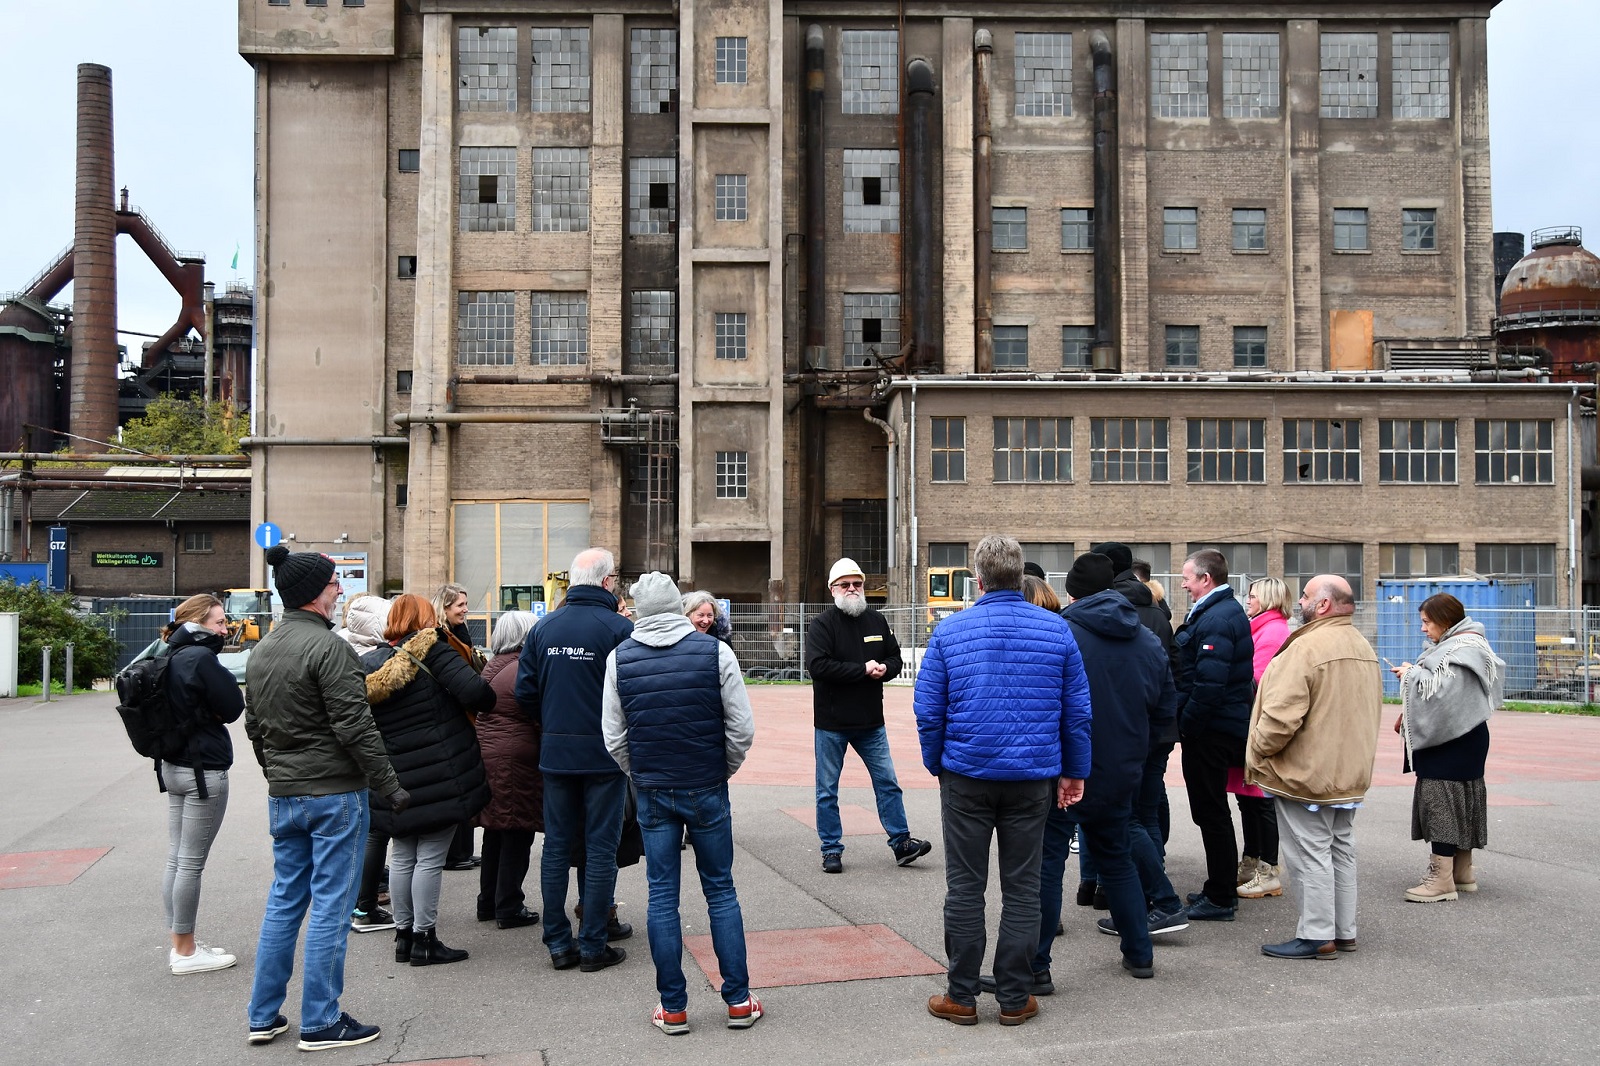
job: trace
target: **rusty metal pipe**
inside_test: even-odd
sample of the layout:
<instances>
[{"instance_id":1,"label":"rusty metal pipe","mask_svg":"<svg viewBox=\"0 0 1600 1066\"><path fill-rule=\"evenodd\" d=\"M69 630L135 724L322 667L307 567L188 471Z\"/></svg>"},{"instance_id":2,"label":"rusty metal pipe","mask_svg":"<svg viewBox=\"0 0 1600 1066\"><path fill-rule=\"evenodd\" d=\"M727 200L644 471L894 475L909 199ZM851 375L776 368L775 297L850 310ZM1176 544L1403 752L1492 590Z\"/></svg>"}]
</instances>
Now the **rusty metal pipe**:
<instances>
[{"instance_id":1,"label":"rusty metal pipe","mask_svg":"<svg viewBox=\"0 0 1600 1066\"><path fill-rule=\"evenodd\" d=\"M935 94L933 70L927 59L915 58L906 65L909 119L906 132L906 181L908 221L906 248L910 332L914 342L907 371L927 370L943 372L942 329L938 280L935 274L934 203L934 159L933 140Z\"/></svg>"},{"instance_id":2,"label":"rusty metal pipe","mask_svg":"<svg viewBox=\"0 0 1600 1066\"><path fill-rule=\"evenodd\" d=\"M993 47L992 34L985 28L974 33L974 166L973 189L975 246L974 250L975 368L978 373L989 373L993 368L992 243L992 127L990 106Z\"/></svg>"},{"instance_id":3,"label":"rusty metal pipe","mask_svg":"<svg viewBox=\"0 0 1600 1066\"><path fill-rule=\"evenodd\" d=\"M1114 58L1107 34L1097 29L1090 34L1094 92L1093 103L1094 137L1093 160L1094 190L1094 337L1091 348L1092 366L1098 371L1120 372L1120 331L1118 327L1121 281L1119 253L1120 233L1118 198L1118 104Z\"/></svg>"},{"instance_id":4,"label":"rusty metal pipe","mask_svg":"<svg viewBox=\"0 0 1600 1066\"><path fill-rule=\"evenodd\" d=\"M250 457L242 455L163 455L147 454L20 452L0 452L0 462L54 462L99 463L114 465L164 464L192 466L209 465L248 465Z\"/></svg>"}]
</instances>

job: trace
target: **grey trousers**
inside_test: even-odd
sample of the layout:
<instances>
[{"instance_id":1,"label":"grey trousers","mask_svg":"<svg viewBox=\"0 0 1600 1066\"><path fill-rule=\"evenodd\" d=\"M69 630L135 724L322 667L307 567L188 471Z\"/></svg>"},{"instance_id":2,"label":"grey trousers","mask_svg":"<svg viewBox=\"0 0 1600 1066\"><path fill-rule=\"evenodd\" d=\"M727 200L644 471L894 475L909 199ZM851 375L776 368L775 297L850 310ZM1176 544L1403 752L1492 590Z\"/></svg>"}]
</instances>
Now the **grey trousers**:
<instances>
[{"instance_id":1,"label":"grey trousers","mask_svg":"<svg viewBox=\"0 0 1600 1066\"><path fill-rule=\"evenodd\" d=\"M167 790L168 807L169 849L163 882L162 896L167 928L174 934L190 934L194 932L203 872L208 854L225 814L228 798L228 771L204 771L208 798L200 798L195 770L187 767L175 766L162 762L161 779Z\"/></svg>"},{"instance_id":2,"label":"grey trousers","mask_svg":"<svg viewBox=\"0 0 1600 1066\"><path fill-rule=\"evenodd\" d=\"M1038 945L1040 918L1039 886L1045 824L1057 779L1022 781L985 781L946 771L940 775L941 807L947 886L944 913L949 998L963 1005L975 1005L986 947L985 906L991 839L997 839L1002 908L994 959L997 1001L1003 1009L1014 1010L1026 1005L1032 981L1032 960Z\"/></svg>"},{"instance_id":3,"label":"grey trousers","mask_svg":"<svg viewBox=\"0 0 1600 1066\"><path fill-rule=\"evenodd\" d=\"M1336 938L1355 940L1357 933L1357 867L1353 831L1355 810L1324 807L1312 812L1301 803L1274 796L1283 862L1290 877L1290 888L1298 898L1300 913L1296 936L1322 943Z\"/></svg>"},{"instance_id":4,"label":"grey trousers","mask_svg":"<svg viewBox=\"0 0 1600 1066\"><path fill-rule=\"evenodd\" d=\"M443 869L448 851L457 827L453 824L427 833L411 836L393 838L389 878L392 912L398 928L426 931L436 926Z\"/></svg>"}]
</instances>

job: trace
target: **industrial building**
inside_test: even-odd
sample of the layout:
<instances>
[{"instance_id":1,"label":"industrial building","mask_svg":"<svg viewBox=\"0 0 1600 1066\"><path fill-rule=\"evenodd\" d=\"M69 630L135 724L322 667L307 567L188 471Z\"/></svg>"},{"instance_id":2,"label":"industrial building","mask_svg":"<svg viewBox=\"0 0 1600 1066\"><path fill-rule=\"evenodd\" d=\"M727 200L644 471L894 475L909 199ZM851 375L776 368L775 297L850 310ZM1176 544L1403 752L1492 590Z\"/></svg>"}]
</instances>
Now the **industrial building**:
<instances>
[{"instance_id":1,"label":"industrial building","mask_svg":"<svg viewBox=\"0 0 1600 1066\"><path fill-rule=\"evenodd\" d=\"M589 5L510 0L240 0L240 51L257 70L257 355L252 517L293 533L299 546L369 552L373 588L426 590L449 578L467 585L479 617L513 602L590 542L615 548L626 574L657 567L740 602L818 601L833 557L852 554L890 601L921 602L927 567L960 565L985 532L1010 531L1050 571L1099 539L1122 539L1166 570L1195 545L1222 546L1246 574L1348 573L1370 597L1379 578L1468 573L1534 578L1543 603L1576 601L1589 377L1496 340L1485 45L1492 0L1418 0L1412 3L922 4L661 0Z\"/></svg>"}]
</instances>

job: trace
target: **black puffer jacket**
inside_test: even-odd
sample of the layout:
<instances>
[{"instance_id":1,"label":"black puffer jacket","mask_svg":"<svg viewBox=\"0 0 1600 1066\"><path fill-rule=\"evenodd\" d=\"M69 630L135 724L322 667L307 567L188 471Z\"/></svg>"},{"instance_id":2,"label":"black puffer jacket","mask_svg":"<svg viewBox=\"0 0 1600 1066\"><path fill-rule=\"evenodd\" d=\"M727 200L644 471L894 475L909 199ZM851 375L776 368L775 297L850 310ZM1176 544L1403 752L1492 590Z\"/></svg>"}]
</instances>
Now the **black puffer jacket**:
<instances>
[{"instance_id":1,"label":"black puffer jacket","mask_svg":"<svg viewBox=\"0 0 1600 1066\"><path fill-rule=\"evenodd\" d=\"M244 695L233 675L218 661L217 654L223 647L223 637L194 623L185 623L177 628L168 639L166 652L170 659L167 671L167 692L174 706L187 710L199 710L207 725L192 738L190 751L199 769L220 771L231 768L234 756L232 742L226 726L239 718L244 710Z\"/></svg>"},{"instance_id":2,"label":"black puffer jacket","mask_svg":"<svg viewBox=\"0 0 1600 1066\"><path fill-rule=\"evenodd\" d=\"M397 647L383 646L361 657L373 715L402 787L412 795L409 808L396 816L386 803L372 802L372 830L398 837L415 836L472 818L489 802L490 790L474 727L468 716L488 710L495 702L494 692L433 628L412 634Z\"/></svg>"}]
</instances>

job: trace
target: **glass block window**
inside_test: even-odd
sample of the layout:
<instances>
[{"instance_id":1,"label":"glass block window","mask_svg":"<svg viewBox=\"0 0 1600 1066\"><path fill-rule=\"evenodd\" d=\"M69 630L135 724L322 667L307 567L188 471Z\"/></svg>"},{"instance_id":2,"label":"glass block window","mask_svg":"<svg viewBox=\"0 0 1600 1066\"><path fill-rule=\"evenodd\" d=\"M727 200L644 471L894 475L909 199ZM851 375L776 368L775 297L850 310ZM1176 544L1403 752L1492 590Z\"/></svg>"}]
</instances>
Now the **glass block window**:
<instances>
[{"instance_id":1,"label":"glass block window","mask_svg":"<svg viewBox=\"0 0 1600 1066\"><path fill-rule=\"evenodd\" d=\"M1165 327L1165 348L1166 366L1175 368L1198 367L1199 355L1200 326L1170 325Z\"/></svg>"},{"instance_id":2,"label":"glass block window","mask_svg":"<svg viewBox=\"0 0 1600 1066\"><path fill-rule=\"evenodd\" d=\"M748 179L746 174L717 174L715 178L714 191L715 217L717 221L746 221L748 217Z\"/></svg>"},{"instance_id":3,"label":"glass block window","mask_svg":"<svg viewBox=\"0 0 1600 1066\"><path fill-rule=\"evenodd\" d=\"M1324 118L1375 118L1378 113L1378 94L1377 73L1378 41L1376 33L1323 33L1320 38L1320 115Z\"/></svg>"},{"instance_id":4,"label":"glass block window","mask_svg":"<svg viewBox=\"0 0 1600 1066\"><path fill-rule=\"evenodd\" d=\"M676 110L677 88L677 30L664 28L631 29L629 60L629 99L631 113L668 113Z\"/></svg>"},{"instance_id":5,"label":"glass block window","mask_svg":"<svg viewBox=\"0 0 1600 1066\"><path fill-rule=\"evenodd\" d=\"M1457 481L1457 428L1455 420L1427 419L1379 419L1380 483L1426 483L1451 484Z\"/></svg>"},{"instance_id":6,"label":"glass block window","mask_svg":"<svg viewBox=\"0 0 1600 1066\"><path fill-rule=\"evenodd\" d=\"M513 339L515 312L515 294L511 292L475 292L463 291L458 293L457 343L458 363L463 366L506 366L514 364Z\"/></svg>"},{"instance_id":7,"label":"glass block window","mask_svg":"<svg viewBox=\"0 0 1600 1066\"><path fill-rule=\"evenodd\" d=\"M1063 116L1072 114L1072 35L1068 33L1019 33L1015 34L1015 95L1014 114L1021 116Z\"/></svg>"},{"instance_id":8,"label":"glass block window","mask_svg":"<svg viewBox=\"0 0 1600 1066\"><path fill-rule=\"evenodd\" d=\"M715 82L719 84L746 84L748 71L747 58L747 37L719 37L715 38Z\"/></svg>"},{"instance_id":9,"label":"glass block window","mask_svg":"<svg viewBox=\"0 0 1600 1066\"><path fill-rule=\"evenodd\" d=\"M1229 118L1275 118L1281 115L1280 92L1280 41L1277 33L1223 33L1223 116Z\"/></svg>"},{"instance_id":10,"label":"glass block window","mask_svg":"<svg viewBox=\"0 0 1600 1066\"><path fill-rule=\"evenodd\" d=\"M1235 368L1246 369L1258 369L1267 367L1267 326L1236 326L1233 330L1233 364Z\"/></svg>"},{"instance_id":11,"label":"glass block window","mask_svg":"<svg viewBox=\"0 0 1600 1066\"><path fill-rule=\"evenodd\" d=\"M1336 208L1333 212L1333 246L1336 251L1364 251L1369 249L1368 209L1362 208Z\"/></svg>"},{"instance_id":12,"label":"glass block window","mask_svg":"<svg viewBox=\"0 0 1600 1066\"><path fill-rule=\"evenodd\" d=\"M716 468L715 475L716 497L720 499L746 499L749 493L749 453L745 451L716 451L715 456Z\"/></svg>"},{"instance_id":13,"label":"glass block window","mask_svg":"<svg viewBox=\"0 0 1600 1066\"><path fill-rule=\"evenodd\" d=\"M1360 482L1360 421L1356 419L1345 420L1327 419L1284 419L1284 483L1305 483Z\"/></svg>"},{"instance_id":14,"label":"glass block window","mask_svg":"<svg viewBox=\"0 0 1600 1066\"><path fill-rule=\"evenodd\" d=\"M1477 483L1512 484L1521 483L1552 484L1554 480L1553 420L1513 420L1479 419L1475 423L1475 462Z\"/></svg>"},{"instance_id":15,"label":"glass block window","mask_svg":"<svg viewBox=\"0 0 1600 1066\"><path fill-rule=\"evenodd\" d=\"M1028 327L1020 325L998 325L993 327L993 365L995 370L1011 370L1028 369Z\"/></svg>"},{"instance_id":16,"label":"glass block window","mask_svg":"<svg viewBox=\"0 0 1600 1066\"><path fill-rule=\"evenodd\" d=\"M588 351L588 301L586 292L532 292L532 362L536 365L575 365L587 363Z\"/></svg>"},{"instance_id":17,"label":"glass block window","mask_svg":"<svg viewBox=\"0 0 1600 1066\"><path fill-rule=\"evenodd\" d=\"M676 227L676 202L677 160L670 157L635 157L629 159L628 222L630 235L657 235L673 233Z\"/></svg>"},{"instance_id":18,"label":"glass block window","mask_svg":"<svg viewBox=\"0 0 1600 1066\"><path fill-rule=\"evenodd\" d=\"M1391 580L1453 576L1460 575L1458 544L1419 544L1395 543L1379 545L1380 579Z\"/></svg>"},{"instance_id":19,"label":"glass block window","mask_svg":"<svg viewBox=\"0 0 1600 1066\"><path fill-rule=\"evenodd\" d=\"M898 31L889 30L846 30L841 33L842 76L841 83L841 113L846 114L897 114L899 110L899 88Z\"/></svg>"},{"instance_id":20,"label":"glass block window","mask_svg":"<svg viewBox=\"0 0 1600 1066\"><path fill-rule=\"evenodd\" d=\"M1266 251L1267 213L1265 209L1254 209L1234 208L1232 212L1232 246L1234 251Z\"/></svg>"},{"instance_id":21,"label":"glass block window","mask_svg":"<svg viewBox=\"0 0 1600 1066\"><path fill-rule=\"evenodd\" d=\"M930 477L933 482L965 482L965 419L961 417L932 417L930 421L930 447L931 469Z\"/></svg>"},{"instance_id":22,"label":"glass block window","mask_svg":"<svg viewBox=\"0 0 1600 1066\"><path fill-rule=\"evenodd\" d=\"M942 567L949 568L967 566L968 546L965 542L930 542L928 545L927 562L928 567Z\"/></svg>"},{"instance_id":23,"label":"glass block window","mask_svg":"<svg viewBox=\"0 0 1600 1066\"><path fill-rule=\"evenodd\" d=\"M1508 580L1533 581L1535 585L1535 601L1537 606L1555 606L1558 602L1556 559L1556 548L1554 544L1478 543L1476 547L1477 557L1475 569L1485 576Z\"/></svg>"},{"instance_id":24,"label":"glass block window","mask_svg":"<svg viewBox=\"0 0 1600 1066\"><path fill-rule=\"evenodd\" d=\"M458 28L457 80L458 84L458 106L461 111L505 112L517 110L516 76L517 60L517 31L515 27L481 27Z\"/></svg>"},{"instance_id":25,"label":"glass block window","mask_svg":"<svg viewBox=\"0 0 1600 1066\"><path fill-rule=\"evenodd\" d=\"M629 293L629 353L631 365L642 367L675 367L677 358L676 315L676 292L672 290L634 290Z\"/></svg>"},{"instance_id":26,"label":"glass block window","mask_svg":"<svg viewBox=\"0 0 1600 1066\"><path fill-rule=\"evenodd\" d=\"M1091 369L1093 365L1092 350L1094 335L1094 327L1085 325L1064 325L1062 329L1062 360L1061 364L1063 369Z\"/></svg>"},{"instance_id":27,"label":"glass block window","mask_svg":"<svg viewBox=\"0 0 1600 1066\"><path fill-rule=\"evenodd\" d=\"M1163 251L1168 252L1189 252L1198 250L1198 209L1193 207L1168 207L1163 209Z\"/></svg>"},{"instance_id":28,"label":"glass block window","mask_svg":"<svg viewBox=\"0 0 1600 1066\"><path fill-rule=\"evenodd\" d=\"M1027 250L1027 209L1020 207L991 207L992 249L997 251L1010 250Z\"/></svg>"},{"instance_id":29,"label":"glass block window","mask_svg":"<svg viewBox=\"0 0 1600 1066\"><path fill-rule=\"evenodd\" d=\"M516 148L477 148L461 147L459 155L459 223L462 232L511 231L515 229L515 190Z\"/></svg>"},{"instance_id":30,"label":"glass block window","mask_svg":"<svg viewBox=\"0 0 1600 1066\"><path fill-rule=\"evenodd\" d=\"M887 502L884 498L872 499L843 499L841 511L842 526L841 530L843 554L855 560L864 572L870 574L883 574L887 572L888 523Z\"/></svg>"},{"instance_id":31,"label":"glass block window","mask_svg":"<svg viewBox=\"0 0 1600 1066\"><path fill-rule=\"evenodd\" d=\"M589 227L590 183L588 148L533 148L532 229L537 232L569 232L586 231Z\"/></svg>"},{"instance_id":32,"label":"glass block window","mask_svg":"<svg viewBox=\"0 0 1600 1066\"><path fill-rule=\"evenodd\" d=\"M1206 33L1150 33L1150 68L1151 114L1156 117L1169 118L1208 117L1208 46Z\"/></svg>"},{"instance_id":33,"label":"glass block window","mask_svg":"<svg viewBox=\"0 0 1600 1066\"><path fill-rule=\"evenodd\" d=\"M1187 419L1188 455L1188 481L1192 483L1265 483L1265 419L1221 419L1192 417Z\"/></svg>"},{"instance_id":34,"label":"glass block window","mask_svg":"<svg viewBox=\"0 0 1600 1066\"><path fill-rule=\"evenodd\" d=\"M900 232L900 210L899 151L885 149L845 149L843 153L843 232L884 234Z\"/></svg>"},{"instance_id":35,"label":"glass block window","mask_svg":"<svg viewBox=\"0 0 1600 1066\"><path fill-rule=\"evenodd\" d=\"M530 106L533 112L587 112L590 108L592 82L591 69L590 28L585 27L533 27L531 31L531 83Z\"/></svg>"},{"instance_id":36,"label":"glass block window","mask_svg":"<svg viewBox=\"0 0 1600 1066\"><path fill-rule=\"evenodd\" d=\"M1362 591L1363 567L1363 544L1334 542L1330 543L1285 543L1284 548L1285 558L1284 581L1297 597L1311 577L1330 573L1345 577L1359 599Z\"/></svg>"},{"instance_id":37,"label":"glass block window","mask_svg":"<svg viewBox=\"0 0 1600 1066\"><path fill-rule=\"evenodd\" d=\"M1061 242L1061 251L1092 251L1094 244L1093 208L1063 208L1060 212Z\"/></svg>"},{"instance_id":38,"label":"glass block window","mask_svg":"<svg viewBox=\"0 0 1600 1066\"><path fill-rule=\"evenodd\" d=\"M1415 33L1395 32L1392 36L1392 102L1394 118L1430 119L1450 117L1451 72L1450 67L1450 37L1448 33Z\"/></svg>"},{"instance_id":39,"label":"glass block window","mask_svg":"<svg viewBox=\"0 0 1600 1066\"><path fill-rule=\"evenodd\" d=\"M742 361L747 359L747 314L743 312L715 312L714 317L715 357L719 360Z\"/></svg>"},{"instance_id":40,"label":"glass block window","mask_svg":"<svg viewBox=\"0 0 1600 1066\"><path fill-rule=\"evenodd\" d=\"M1072 418L994 418L993 480L998 483L1023 482L1070 482L1072 475L1071 433Z\"/></svg>"},{"instance_id":41,"label":"glass block window","mask_svg":"<svg viewBox=\"0 0 1600 1066\"><path fill-rule=\"evenodd\" d=\"M900 294L844 293L843 297L844 367L873 366L879 358L889 358L898 354L901 342L900 331Z\"/></svg>"},{"instance_id":42,"label":"glass block window","mask_svg":"<svg viewBox=\"0 0 1600 1066\"><path fill-rule=\"evenodd\" d=\"M402 173L416 173L420 171L420 149L399 149L397 155L397 170Z\"/></svg>"},{"instance_id":43,"label":"glass block window","mask_svg":"<svg viewBox=\"0 0 1600 1066\"><path fill-rule=\"evenodd\" d=\"M1166 482L1168 478L1168 421L1164 418L1091 418L1091 480L1097 482Z\"/></svg>"},{"instance_id":44,"label":"glass block window","mask_svg":"<svg viewBox=\"0 0 1600 1066\"><path fill-rule=\"evenodd\" d=\"M1432 208L1402 208L1402 249L1408 251L1436 251L1438 247L1437 240L1437 210Z\"/></svg>"}]
</instances>

